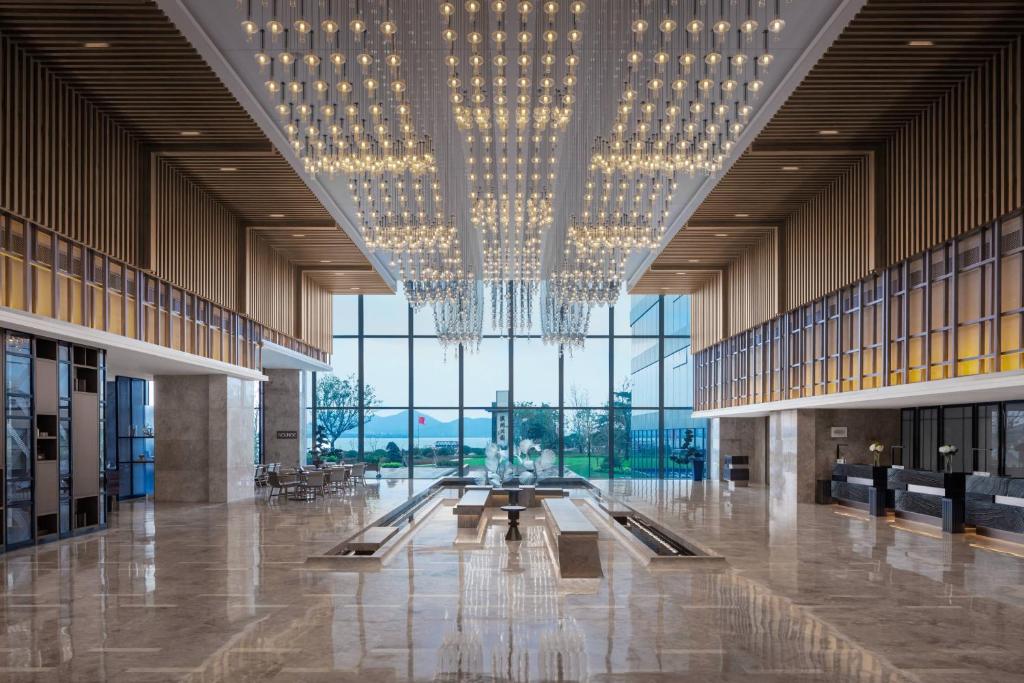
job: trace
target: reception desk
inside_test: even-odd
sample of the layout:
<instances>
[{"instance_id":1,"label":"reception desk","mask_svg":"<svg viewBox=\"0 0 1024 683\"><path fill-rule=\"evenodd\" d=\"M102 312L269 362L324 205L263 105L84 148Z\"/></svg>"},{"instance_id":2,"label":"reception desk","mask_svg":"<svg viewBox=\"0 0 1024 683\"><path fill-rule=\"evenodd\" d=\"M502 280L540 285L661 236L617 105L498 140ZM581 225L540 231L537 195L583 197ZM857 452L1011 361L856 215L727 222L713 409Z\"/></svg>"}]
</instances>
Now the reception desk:
<instances>
[{"instance_id":1,"label":"reception desk","mask_svg":"<svg viewBox=\"0 0 1024 683\"><path fill-rule=\"evenodd\" d=\"M946 532L962 534L964 525L966 475L962 473L949 473L897 468L888 469L888 487L894 491L894 504L897 517L939 526Z\"/></svg>"},{"instance_id":2,"label":"reception desk","mask_svg":"<svg viewBox=\"0 0 1024 683\"><path fill-rule=\"evenodd\" d=\"M867 464L848 464L836 463L833 468L831 486L831 497L842 504L864 510L875 516L884 516L886 507L887 467Z\"/></svg>"},{"instance_id":3,"label":"reception desk","mask_svg":"<svg viewBox=\"0 0 1024 683\"><path fill-rule=\"evenodd\" d=\"M1005 477L977 475L966 476L965 520L968 525L974 526L977 534L1018 542L1024 542L1024 479Z\"/></svg>"}]
</instances>

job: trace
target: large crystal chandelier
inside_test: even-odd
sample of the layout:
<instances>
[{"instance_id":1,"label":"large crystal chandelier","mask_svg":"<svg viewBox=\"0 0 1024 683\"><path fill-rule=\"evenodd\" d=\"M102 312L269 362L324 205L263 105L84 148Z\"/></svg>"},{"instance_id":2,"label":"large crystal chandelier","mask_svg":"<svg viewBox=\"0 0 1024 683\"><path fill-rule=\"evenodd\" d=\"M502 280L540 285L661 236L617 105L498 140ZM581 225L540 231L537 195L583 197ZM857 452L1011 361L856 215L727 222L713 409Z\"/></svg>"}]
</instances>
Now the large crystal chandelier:
<instances>
[{"instance_id":1,"label":"large crystal chandelier","mask_svg":"<svg viewBox=\"0 0 1024 683\"><path fill-rule=\"evenodd\" d=\"M449 46L444 62L453 117L464 137L473 226L479 231L483 249L483 279L490 286L492 323L496 329L515 332L530 328L532 304L541 278L541 247L545 232L552 223L552 189L555 185L558 143L572 117L579 58L574 49L583 38L578 21L585 9L585 2L478 0L466 0L459 9L453 1L439 3L443 21L442 38ZM467 27L466 34L460 37L456 25Z\"/></svg>"}]
</instances>

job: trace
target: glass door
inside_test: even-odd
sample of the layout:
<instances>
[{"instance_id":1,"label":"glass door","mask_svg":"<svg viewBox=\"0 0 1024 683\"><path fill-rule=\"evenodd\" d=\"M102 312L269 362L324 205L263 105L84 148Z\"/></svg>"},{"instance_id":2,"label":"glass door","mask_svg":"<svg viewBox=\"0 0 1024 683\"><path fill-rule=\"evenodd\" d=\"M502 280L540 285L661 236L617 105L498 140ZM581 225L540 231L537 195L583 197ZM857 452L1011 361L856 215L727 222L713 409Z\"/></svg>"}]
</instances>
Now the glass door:
<instances>
[{"instance_id":1,"label":"glass door","mask_svg":"<svg viewBox=\"0 0 1024 683\"><path fill-rule=\"evenodd\" d=\"M5 336L5 409L6 431L4 474L5 484L5 540L8 548L25 545L34 541L33 478L33 460L32 351L31 337L9 333Z\"/></svg>"}]
</instances>

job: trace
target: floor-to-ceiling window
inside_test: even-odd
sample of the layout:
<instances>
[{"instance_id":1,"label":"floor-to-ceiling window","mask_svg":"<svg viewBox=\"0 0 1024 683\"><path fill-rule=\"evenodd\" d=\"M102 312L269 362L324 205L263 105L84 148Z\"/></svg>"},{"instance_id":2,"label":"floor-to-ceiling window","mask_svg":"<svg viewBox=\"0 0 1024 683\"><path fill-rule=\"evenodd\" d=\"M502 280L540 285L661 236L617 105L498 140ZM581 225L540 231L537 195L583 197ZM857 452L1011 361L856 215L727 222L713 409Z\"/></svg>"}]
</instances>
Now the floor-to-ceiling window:
<instances>
[{"instance_id":1,"label":"floor-to-ceiling window","mask_svg":"<svg viewBox=\"0 0 1024 683\"><path fill-rule=\"evenodd\" d=\"M492 441L504 447L530 438L539 448L555 452L563 475L593 478L701 476L706 445L706 423L692 418L693 370L690 354L689 299L681 296L625 296L618 307L594 309L585 348L563 351L541 340L539 313L533 312L531 330L513 336L485 321L484 337L476 351L443 348L437 340L431 308L413 311L401 296L336 296L334 304L333 372L312 374L308 408L310 457L364 461L378 468L382 477L433 477L460 473L474 475L483 471L485 447Z\"/></svg>"}]
</instances>

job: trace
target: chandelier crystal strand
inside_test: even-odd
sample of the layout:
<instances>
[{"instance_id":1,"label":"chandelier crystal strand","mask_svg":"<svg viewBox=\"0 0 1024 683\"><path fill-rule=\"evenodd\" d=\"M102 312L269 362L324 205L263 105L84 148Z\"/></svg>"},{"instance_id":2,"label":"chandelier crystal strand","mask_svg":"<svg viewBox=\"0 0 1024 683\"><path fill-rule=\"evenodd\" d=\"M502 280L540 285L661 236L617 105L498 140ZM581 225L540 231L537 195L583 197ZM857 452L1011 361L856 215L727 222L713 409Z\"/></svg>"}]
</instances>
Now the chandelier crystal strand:
<instances>
[{"instance_id":1,"label":"chandelier crystal strand","mask_svg":"<svg viewBox=\"0 0 1024 683\"><path fill-rule=\"evenodd\" d=\"M559 347L560 354L567 350L571 353L575 348L583 348L589 328L591 308L589 304L567 302L554 295L549 289L547 284L541 284L540 308L542 339L545 344L555 345Z\"/></svg>"},{"instance_id":2,"label":"chandelier crystal strand","mask_svg":"<svg viewBox=\"0 0 1024 683\"><path fill-rule=\"evenodd\" d=\"M532 326L532 309L541 276L541 250L544 234L552 223L552 196L559 139L572 117L579 60L574 48L583 38L577 20L586 8L583 2L568 2L568 31L560 37L557 22L563 6L553 0L546 2L492 0L488 3L467 0L460 11L452 1L439 3L444 22L442 37L449 47L445 60L452 112L467 149L467 178L470 187L471 221L481 236L483 256L483 278L490 288L492 326L502 331L525 331ZM466 36L460 37L454 26L457 15L463 17L468 28ZM535 45L540 45L540 58L534 62Z\"/></svg>"},{"instance_id":3,"label":"chandelier crystal strand","mask_svg":"<svg viewBox=\"0 0 1024 683\"><path fill-rule=\"evenodd\" d=\"M468 277L459 281L456 295L433 303L434 321L437 338L442 347L446 360L448 350L461 348L467 352L474 353L478 352L482 336L484 309L483 282L474 278Z\"/></svg>"}]
</instances>

